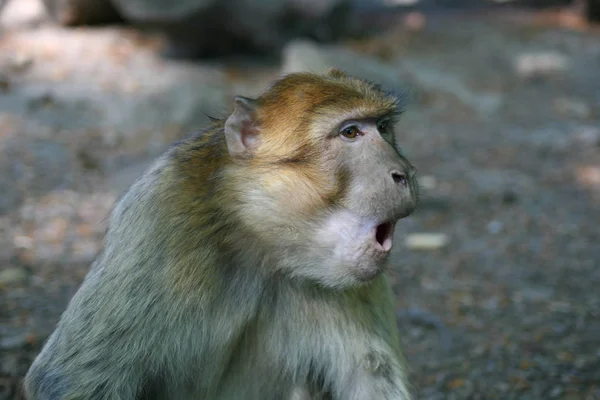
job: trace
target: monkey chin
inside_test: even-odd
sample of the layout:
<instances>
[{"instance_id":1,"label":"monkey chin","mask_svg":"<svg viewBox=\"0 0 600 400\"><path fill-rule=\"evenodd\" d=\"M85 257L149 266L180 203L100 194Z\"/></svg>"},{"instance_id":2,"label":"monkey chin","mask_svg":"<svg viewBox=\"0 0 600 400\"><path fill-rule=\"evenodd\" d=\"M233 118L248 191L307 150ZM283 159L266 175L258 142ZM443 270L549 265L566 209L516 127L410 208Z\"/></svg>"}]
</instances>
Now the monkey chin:
<instances>
[{"instance_id":1,"label":"monkey chin","mask_svg":"<svg viewBox=\"0 0 600 400\"><path fill-rule=\"evenodd\" d=\"M377 225L376 227L371 229L371 234L366 238L365 247L363 248L364 252L357 254L357 266L352 270L353 274L358 281L362 283L366 283L372 280L385 270L388 264L387 262L392 248L394 230L396 221L389 221Z\"/></svg>"},{"instance_id":2,"label":"monkey chin","mask_svg":"<svg viewBox=\"0 0 600 400\"><path fill-rule=\"evenodd\" d=\"M393 245L393 237L396 220L381 222L374 218L360 216L345 210L331 214L317 235L317 239L322 246L332 251L330 258L330 265L337 274L346 276L351 275L355 285L369 282L386 269L387 261Z\"/></svg>"}]
</instances>

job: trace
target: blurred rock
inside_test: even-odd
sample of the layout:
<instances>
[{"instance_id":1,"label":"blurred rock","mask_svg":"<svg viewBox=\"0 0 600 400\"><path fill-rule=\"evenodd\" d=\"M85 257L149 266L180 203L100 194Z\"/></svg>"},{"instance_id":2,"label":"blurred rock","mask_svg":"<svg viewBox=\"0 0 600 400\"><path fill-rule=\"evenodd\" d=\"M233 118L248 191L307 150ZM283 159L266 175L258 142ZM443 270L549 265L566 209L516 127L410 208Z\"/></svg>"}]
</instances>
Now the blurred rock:
<instances>
[{"instance_id":1,"label":"blurred rock","mask_svg":"<svg viewBox=\"0 0 600 400\"><path fill-rule=\"evenodd\" d=\"M559 113L569 117L585 119L590 117L592 113L591 107L583 101L578 99L564 97L560 97L555 99L553 105L555 110Z\"/></svg>"},{"instance_id":2,"label":"blurred rock","mask_svg":"<svg viewBox=\"0 0 600 400\"><path fill-rule=\"evenodd\" d=\"M48 140L37 140L32 143L30 148L27 149L31 151L32 170L33 176L32 188L34 188L34 193L44 193L54 189L68 186L70 179L69 175L73 168L73 163L70 152L64 145Z\"/></svg>"},{"instance_id":3,"label":"blurred rock","mask_svg":"<svg viewBox=\"0 0 600 400\"><path fill-rule=\"evenodd\" d=\"M6 286L19 285L23 283L27 280L28 276L27 271L22 268L14 267L6 267L0 271L0 286Z\"/></svg>"},{"instance_id":4,"label":"blurred rock","mask_svg":"<svg viewBox=\"0 0 600 400\"><path fill-rule=\"evenodd\" d=\"M548 394L550 398L557 398L561 396L564 392L563 388L559 387L560 386L555 386L550 390L549 394Z\"/></svg>"},{"instance_id":5,"label":"blurred rock","mask_svg":"<svg viewBox=\"0 0 600 400\"><path fill-rule=\"evenodd\" d=\"M583 186L596 189L600 189L600 166L593 165L580 166L578 169L577 167L576 176L577 179Z\"/></svg>"},{"instance_id":6,"label":"blurred rock","mask_svg":"<svg viewBox=\"0 0 600 400\"><path fill-rule=\"evenodd\" d=\"M299 37L307 37L317 40L329 41L342 36L360 34L373 28L370 23L363 23L355 14L360 5L366 5L371 9L385 6L382 1L350 0L251 0L228 1L206 0L43 0L47 8L56 21L66 25L104 23L125 20L134 24L164 33L170 43L165 54L172 57L181 58L209 57L238 52L279 50L288 39Z\"/></svg>"},{"instance_id":7,"label":"blurred rock","mask_svg":"<svg viewBox=\"0 0 600 400\"><path fill-rule=\"evenodd\" d=\"M18 205L23 200L23 192L16 187L16 177L20 175L18 170L20 169L18 164L16 165L12 165L8 162L3 162L0 158L0 193L3 193L0 197L0 215L3 215Z\"/></svg>"},{"instance_id":8,"label":"blurred rock","mask_svg":"<svg viewBox=\"0 0 600 400\"><path fill-rule=\"evenodd\" d=\"M96 24L117 22L121 20L121 17L110 0L42 0L50 16L57 22L64 25L69 25Z\"/></svg>"},{"instance_id":9,"label":"blurred rock","mask_svg":"<svg viewBox=\"0 0 600 400\"><path fill-rule=\"evenodd\" d=\"M424 189L429 190L433 190L437 185L437 181L435 177L433 176L423 176L418 178L419 186Z\"/></svg>"},{"instance_id":10,"label":"blurred rock","mask_svg":"<svg viewBox=\"0 0 600 400\"><path fill-rule=\"evenodd\" d=\"M34 242L32 238L28 236L19 235L14 237L13 242L15 248L20 249L24 249L24 250L33 248Z\"/></svg>"},{"instance_id":11,"label":"blurred rock","mask_svg":"<svg viewBox=\"0 0 600 400\"><path fill-rule=\"evenodd\" d=\"M486 227L488 232L491 234L497 234L501 232L504 225L501 221L493 220L488 223Z\"/></svg>"},{"instance_id":12,"label":"blurred rock","mask_svg":"<svg viewBox=\"0 0 600 400\"><path fill-rule=\"evenodd\" d=\"M63 145L53 141L43 139L35 140L27 140L27 138L11 138L3 142L3 147L0 151L0 192L4 194L0 198L0 214L5 213L15 207L22 201L25 192L38 195L57 188L65 188L71 185L74 169L70 151Z\"/></svg>"},{"instance_id":13,"label":"blurred rock","mask_svg":"<svg viewBox=\"0 0 600 400\"><path fill-rule=\"evenodd\" d=\"M145 162L136 163L125 167L117 171L109 177L109 184L114 191L119 194L125 192L129 187L132 184L139 178L142 176L146 169L150 166L151 162L149 161L143 161Z\"/></svg>"},{"instance_id":14,"label":"blurred rock","mask_svg":"<svg viewBox=\"0 0 600 400\"><path fill-rule=\"evenodd\" d=\"M64 136L64 143L86 149L79 152L79 161L84 161L83 166L107 166L119 168L112 160L104 158L100 150L118 147L122 154L154 155L185 133L208 124L208 115L219 114L228 109L231 95L229 82L221 67L164 61L157 58L149 47L144 47L132 32L116 30L88 30L80 32L44 27L35 32L19 35L12 45L0 43L0 62L15 52L17 46L36 60L24 73L26 80L12 87L10 96L0 96L0 110L11 115L25 117L32 136L39 137L42 132L47 132L49 140L55 141L57 136ZM52 170L61 169L75 160L65 161L63 145L38 142L34 150L40 154L31 161L39 160L41 165L47 165L39 172L47 174L50 165ZM14 170L19 165L29 166L21 159L7 165Z\"/></svg>"},{"instance_id":15,"label":"blurred rock","mask_svg":"<svg viewBox=\"0 0 600 400\"><path fill-rule=\"evenodd\" d=\"M438 212L446 212L450 210L452 206L452 199L446 196L432 196L425 192L420 195L418 207L418 211L423 211L428 210Z\"/></svg>"},{"instance_id":16,"label":"blurred rock","mask_svg":"<svg viewBox=\"0 0 600 400\"><path fill-rule=\"evenodd\" d=\"M536 287L532 286L530 287L525 287L513 293L512 297L512 301L517 303L525 301L526 302L539 302L546 301L552 298L555 292L553 288L538 286Z\"/></svg>"},{"instance_id":17,"label":"blurred rock","mask_svg":"<svg viewBox=\"0 0 600 400\"><path fill-rule=\"evenodd\" d=\"M371 81L401 92L402 90L397 69L390 65L379 62L371 57L365 56L343 47L330 45L322 45L306 40L297 40L289 43L283 51L283 60L282 73L286 74L296 72L309 72L322 73L333 67L338 68L353 76Z\"/></svg>"},{"instance_id":18,"label":"blurred rock","mask_svg":"<svg viewBox=\"0 0 600 400\"><path fill-rule=\"evenodd\" d=\"M27 344L27 335L21 334L22 335L17 335L9 337L4 337L0 339L0 349L5 350L11 350L20 348Z\"/></svg>"},{"instance_id":19,"label":"blurred rock","mask_svg":"<svg viewBox=\"0 0 600 400\"><path fill-rule=\"evenodd\" d=\"M426 23L426 18L424 14L420 12L409 12L404 18L403 24L406 29L410 31L419 31L423 29Z\"/></svg>"},{"instance_id":20,"label":"blurred rock","mask_svg":"<svg viewBox=\"0 0 600 400\"><path fill-rule=\"evenodd\" d=\"M412 234L408 235L405 239L405 245L409 248L413 250L436 250L445 247L448 243L449 239L447 235L442 233L419 233L417 234Z\"/></svg>"},{"instance_id":21,"label":"blurred rock","mask_svg":"<svg viewBox=\"0 0 600 400\"><path fill-rule=\"evenodd\" d=\"M467 176L478 190L479 194L485 196L497 197L506 203L510 203L516 201L516 193L532 190L535 186L534 180L529 176L519 171L506 169L473 169L467 173Z\"/></svg>"},{"instance_id":22,"label":"blurred rock","mask_svg":"<svg viewBox=\"0 0 600 400\"><path fill-rule=\"evenodd\" d=\"M586 146L600 147L600 128L591 126L587 126L589 127L584 127L580 130L576 136L581 143Z\"/></svg>"},{"instance_id":23,"label":"blurred rock","mask_svg":"<svg viewBox=\"0 0 600 400\"><path fill-rule=\"evenodd\" d=\"M9 55L2 60L2 66L5 70L19 74L25 72L33 65L34 61L27 53L23 52L16 52Z\"/></svg>"},{"instance_id":24,"label":"blurred rock","mask_svg":"<svg viewBox=\"0 0 600 400\"><path fill-rule=\"evenodd\" d=\"M586 11L587 17L590 21L599 22L600 22L600 0L587 0L586 3Z\"/></svg>"},{"instance_id":25,"label":"blurred rock","mask_svg":"<svg viewBox=\"0 0 600 400\"><path fill-rule=\"evenodd\" d=\"M506 189L502 194L502 202L507 205L513 204L519 201L519 197L517 193L510 189Z\"/></svg>"},{"instance_id":26,"label":"blurred rock","mask_svg":"<svg viewBox=\"0 0 600 400\"><path fill-rule=\"evenodd\" d=\"M444 70L442 66L435 66L416 60L405 59L400 62L402 69L410 75L416 82L421 90L428 91L432 93L441 92L454 97L464 104L482 114L491 114L499 110L503 102L502 95L495 93L478 93L470 88L455 74Z\"/></svg>"},{"instance_id":27,"label":"blurred rock","mask_svg":"<svg viewBox=\"0 0 600 400\"><path fill-rule=\"evenodd\" d=\"M533 52L520 55L515 59L515 68L518 75L524 78L530 78L542 75L546 75L563 72L569 67L569 58L566 56L556 52Z\"/></svg>"},{"instance_id":28,"label":"blurred rock","mask_svg":"<svg viewBox=\"0 0 600 400\"><path fill-rule=\"evenodd\" d=\"M34 25L43 19L45 11L42 2L37 0L0 0L0 24L4 28L22 28L28 25Z\"/></svg>"},{"instance_id":29,"label":"blurred rock","mask_svg":"<svg viewBox=\"0 0 600 400\"><path fill-rule=\"evenodd\" d=\"M1 70L0 72L0 93L5 93L9 92L11 88L11 84L10 80L7 75L5 75Z\"/></svg>"},{"instance_id":30,"label":"blurred rock","mask_svg":"<svg viewBox=\"0 0 600 400\"><path fill-rule=\"evenodd\" d=\"M71 262L89 263L93 261L99 251L101 247L101 243L96 240L81 238L73 243L72 253L70 259Z\"/></svg>"}]
</instances>

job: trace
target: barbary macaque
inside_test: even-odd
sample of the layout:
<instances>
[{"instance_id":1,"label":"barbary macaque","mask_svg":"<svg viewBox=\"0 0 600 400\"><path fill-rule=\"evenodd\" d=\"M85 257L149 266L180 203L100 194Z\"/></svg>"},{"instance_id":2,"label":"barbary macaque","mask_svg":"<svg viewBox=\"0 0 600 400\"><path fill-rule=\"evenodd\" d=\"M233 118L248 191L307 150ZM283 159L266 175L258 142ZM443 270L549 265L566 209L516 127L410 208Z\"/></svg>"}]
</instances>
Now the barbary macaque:
<instances>
[{"instance_id":1,"label":"barbary macaque","mask_svg":"<svg viewBox=\"0 0 600 400\"><path fill-rule=\"evenodd\" d=\"M233 112L224 120L214 120L211 127L174 145L135 183L116 205L109 220L104 247L24 380L27 399L139 399L268 400L295 399L378 400L410 398L396 324L393 295L385 273L396 223L414 210L418 196L414 167L397 149L393 125L401 111L399 99L374 84L353 78L335 69L324 75L298 73L282 77L257 99L235 97Z\"/></svg>"}]
</instances>

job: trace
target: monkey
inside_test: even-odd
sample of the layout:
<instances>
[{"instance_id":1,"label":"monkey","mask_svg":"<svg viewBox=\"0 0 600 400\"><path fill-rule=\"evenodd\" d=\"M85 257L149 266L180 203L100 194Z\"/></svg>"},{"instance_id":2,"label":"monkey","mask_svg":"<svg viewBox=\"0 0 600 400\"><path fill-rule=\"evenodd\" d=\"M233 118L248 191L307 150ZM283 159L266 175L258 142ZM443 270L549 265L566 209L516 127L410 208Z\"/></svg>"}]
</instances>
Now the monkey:
<instances>
[{"instance_id":1,"label":"monkey","mask_svg":"<svg viewBox=\"0 0 600 400\"><path fill-rule=\"evenodd\" d=\"M139 399L270 400L291 399L372 400L410 399L410 387L395 318L393 293L386 273L396 223L411 214L419 202L415 168L398 148L395 126L403 109L401 98L379 86L332 68L325 74L298 73L281 76L258 98L234 97L232 111L201 132L187 136L167 149L116 203L110 215L101 251L26 375L23 388L27 399Z\"/></svg>"}]
</instances>

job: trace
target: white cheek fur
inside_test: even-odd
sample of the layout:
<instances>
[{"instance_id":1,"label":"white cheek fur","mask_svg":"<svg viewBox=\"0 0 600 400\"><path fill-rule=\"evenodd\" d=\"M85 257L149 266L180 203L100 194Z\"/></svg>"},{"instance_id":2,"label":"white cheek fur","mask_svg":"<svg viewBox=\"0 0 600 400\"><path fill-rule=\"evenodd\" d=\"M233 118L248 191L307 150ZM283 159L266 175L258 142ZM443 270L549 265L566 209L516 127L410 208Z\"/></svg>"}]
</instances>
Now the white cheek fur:
<instances>
[{"instance_id":1,"label":"white cheek fur","mask_svg":"<svg viewBox=\"0 0 600 400\"><path fill-rule=\"evenodd\" d=\"M376 225L375 221L367 218L357 216L346 210L341 210L331 214L317 233L316 240L325 247L333 250L333 257L338 260L356 261L369 248L368 244L370 239L374 234L373 230Z\"/></svg>"}]
</instances>

